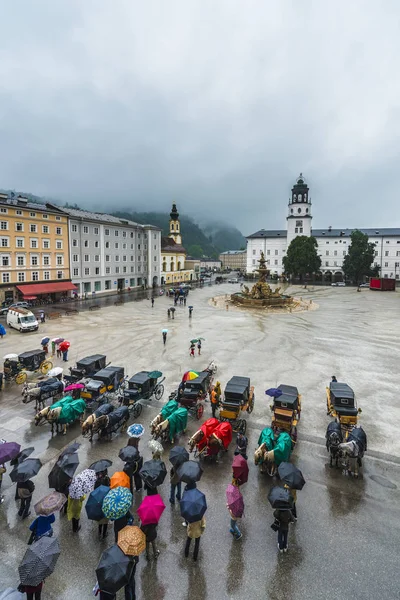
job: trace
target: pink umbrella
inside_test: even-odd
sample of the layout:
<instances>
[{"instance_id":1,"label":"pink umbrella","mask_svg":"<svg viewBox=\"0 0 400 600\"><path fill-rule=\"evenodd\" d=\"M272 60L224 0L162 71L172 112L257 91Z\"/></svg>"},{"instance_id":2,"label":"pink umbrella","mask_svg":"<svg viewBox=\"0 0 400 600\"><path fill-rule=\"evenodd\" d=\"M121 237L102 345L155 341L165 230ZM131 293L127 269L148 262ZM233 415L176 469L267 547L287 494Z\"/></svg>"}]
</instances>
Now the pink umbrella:
<instances>
[{"instance_id":1,"label":"pink umbrella","mask_svg":"<svg viewBox=\"0 0 400 600\"><path fill-rule=\"evenodd\" d=\"M146 496L143 500L137 511L142 524L143 525L153 524L158 523L161 516L165 508L165 505L160 495L158 494L154 494L156 495Z\"/></svg>"},{"instance_id":2,"label":"pink umbrella","mask_svg":"<svg viewBox=\"0 0 400 600\"><path fill-rule=\"evenodd\" d=\"M85 385L80 383L74 383L67 386L64 391L66 392L71 391L78 389L84 389Z\"/></svg>"},{"instance_id":3,"label":"pink umbrella","mask_svg":"<svg viewBox=\"0 0 400 600\"><path fill-rule=\"evenodd\" d=\"M244 512L244 504L243 497L238 487L231 484L228 484L226 491L226 497L228 506L232 513L235 518L241 518Z\"/></svg>"}]
</instances>

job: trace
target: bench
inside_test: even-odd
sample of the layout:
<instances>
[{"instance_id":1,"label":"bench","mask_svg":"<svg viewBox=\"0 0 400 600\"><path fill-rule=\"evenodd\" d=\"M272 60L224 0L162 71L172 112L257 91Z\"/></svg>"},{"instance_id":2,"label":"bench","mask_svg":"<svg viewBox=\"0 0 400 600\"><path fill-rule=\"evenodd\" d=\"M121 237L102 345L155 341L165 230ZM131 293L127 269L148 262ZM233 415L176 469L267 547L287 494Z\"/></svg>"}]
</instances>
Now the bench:
<instances>
[{"instance_id":1,"label":"bench","mask_svg":"<svg viewBox=\"0 0 400 600\"><path fill-rule=\"evenodd\" d=\"M74 315L79 314L79 311L76 309L70 309L65 311L66 316Z\"/></svg>"},{"instance_id":2,"label":"bench","mask_svg":"<svg viewBox=\"0 0 400 600\"><path fill-rule=\"evenodd\" d=\"M54 319L61 318L61 316L62 316L60 312L51 312L46 315L48 319Z\"/></svg>"},{"instance_id":3,"label":"bench","mask_svg":"<svg viewBox=\"0 0 400 600\"><path fill-rule=\"evenodd\" d=\"M101 306L100 308L100 305L93 305L89 307L89 311L100 310Z\"/></svg>"}]
</instances>

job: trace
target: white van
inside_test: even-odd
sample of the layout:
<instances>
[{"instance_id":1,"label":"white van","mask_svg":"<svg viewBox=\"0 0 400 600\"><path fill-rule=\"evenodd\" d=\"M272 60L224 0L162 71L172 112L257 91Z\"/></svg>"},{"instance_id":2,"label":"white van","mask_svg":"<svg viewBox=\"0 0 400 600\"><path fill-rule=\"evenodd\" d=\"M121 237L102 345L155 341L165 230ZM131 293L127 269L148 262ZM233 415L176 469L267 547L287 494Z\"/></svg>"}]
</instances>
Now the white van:
<instances>
[{"instance_id":1,"label":"white van","mask_svg":"<svg viewBox=\"0 0 400 600\"><path fill-rule=\"evenodd\" d=\"M7 325L14 328L19 330L20 332L29 331L35 331L39 329L39 324L34 314L30 311L24 308L10 308L7 313Z\"/></svg>"}]
</instances>

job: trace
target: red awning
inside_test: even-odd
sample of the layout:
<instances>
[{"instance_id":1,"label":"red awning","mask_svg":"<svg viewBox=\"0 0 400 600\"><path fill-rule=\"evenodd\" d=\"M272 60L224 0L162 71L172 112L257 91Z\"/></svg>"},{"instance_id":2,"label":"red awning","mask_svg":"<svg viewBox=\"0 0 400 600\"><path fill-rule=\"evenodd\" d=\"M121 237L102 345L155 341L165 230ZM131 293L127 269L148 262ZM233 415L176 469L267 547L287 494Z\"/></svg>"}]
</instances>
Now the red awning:
<instances>
[{"instance_id":1,"label":"red awning","mask_svg":"<svg viewBox=\"0 0 400 600\"><path fill-rule=\"evenodd\" d=\"M52 283L45 283L31 284L16 286L19 291L25 296L23 297L29 296L69 291L74 290L78 290L76 286L70 282L54 282Z\"/></svg>"}]
</instances>

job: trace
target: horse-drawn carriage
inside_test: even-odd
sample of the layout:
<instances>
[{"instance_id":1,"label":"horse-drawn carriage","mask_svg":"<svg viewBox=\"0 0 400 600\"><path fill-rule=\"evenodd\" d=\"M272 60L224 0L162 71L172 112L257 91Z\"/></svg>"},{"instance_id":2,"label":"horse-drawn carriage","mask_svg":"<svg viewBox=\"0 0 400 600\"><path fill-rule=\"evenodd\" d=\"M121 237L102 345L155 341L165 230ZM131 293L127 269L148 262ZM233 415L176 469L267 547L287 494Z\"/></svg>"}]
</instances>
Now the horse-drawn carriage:
<instances>
[{"instance_id":1,"label":"horse-drawn carriage","mask_svg":"<svg viewBox=\"0 0 400 600\"><path fill-rule=\"evenodd\" d=\"M25 404L35 400L35 409L37 411L45 407L46 401L50 399L54 402L62 398L65 386L64 382L60 378L56 377L50 377L46 379L32 383L25 383L22 391L23 399L23 403Z\"/></svg>"},{"instance_id":2,"label":"horse-drawn carriage","mask_svg":"<svg viewBox=\"0 0 400 600\"><path fill-rule=\"evenodd\" d=\"M258 441L258 446L254 455L255 465L261 467L261 472L266 473L271 476L275 475L277 468L283 462L288 462L293 448L293 443L290 435L285 431L275 431L270 427L265 427L261 432Z\"/></svg>"},{"instance_id":3,"label":"horse-drawn carriage","mask_svg":"<svg viewBox=\"0 0 400 600\"><path fill-rule=\"evenodd\" d=\"M246 411L250 414L254 407L255 396L254 395L254 387L250 385L250 378L246 377L233 376L228 382L225 388L220 410L219 417L222 422L230 422L234 432L245 434L247 426L246 420L239 418L241 412Z\"/></svg>"},{"instance_id":4,"label":"horse-drawn carriage","mask_svg":"<svg viewBox=\"0 0 400 600\"><path fill-rule=\"evenodd\" d=\"M51 361L46 359L46 355L45 350L41 349L37 350L28 351L18 355L16 354L9 354L4 357L4 363L3 368L5 381L10 381L15 380L16 383L20 385L26 382L28 376L28 372L35 372L39 371L44 375L46 375L53 365Z\"/></svg>"},{"instance_id":5,"label":"horse-drawn carriage","mask_svg":"<svg viewBox=\"0 0 400 600\"><path fill-rule=\"evenodd\" d=\"M74 383L79 381L85 378L90 378L98 372L106 367L106 355L96 354L89 356L85 357L77 362L75 367L69 367L70 375L65 375L64 378L68 383Z\"/></svg>"},{"instance_id":6,"label":"horse-drawn carriage","mask_svg":"<svg viewBox=\"0 0 400 600\"><path fill-rule=\"evenodd\" d=\"M348 384L335 381L332 381L326 389L327 397L327 413L339 421L345 440L347 437L349 432L357 425L358 415L362 410L357 408L354 391L352 389Z\"/></svg>"},{"instance_id":7,"label":"horse-drawn carriage","mask_svg":"<svg viewBox=\"0 0 400 600\"><path fill-rule=\"evenodd\" d=\"M188 413L187 409L179 405L176 400L171 399L163 407L160 412L150 424L152 434L154 439L159 439L164 442L170 441L173 442L175 437L186 430Z\"/></svg>"},{"instance_id":8,"label":"horse-drawn carriage","mask_svg":"<svg viewBox=\"0 0 400 600\"><path fill-rule=\"evenodd\" d=\"M271 408L273 415L271 425L274 431L284 431L288 433L292 440L293 444L295 444L297 440L297 426L301 413L301 397L296 386L282 384L276 389L281 393L274 396Z\"/></svg>"},{"instance_id":9,"label":"horse-drawn carriage","mask_svg":"<svg viewBox=\"0 0 400 600\"><path fill-rule=\"evenodd\" d=\"M163 374L159 371L142 371L137 373L124 383L119 392L119 399L120 403L128 407L131 411L134 417L138 417L141 413L143 407L139 400L149 400L154 396L158 401L162 398L164 391L164 387L163 383L165 377L159 381L158 380Z\"/></svg>"},{"instance_id":10,"label":"horse-drawn carriage","mask_svg":"<svg viewBox=\"0 0 400 600\"><path fill-rule=\"evenodd\" d=\"M203 458L209 457L213 457L217 458L219 453L227 450L232 440L232 425L228 422L220 422L215 418L210 418L204 422L200 428L189 440L189 448L190 452L194 451L194 458L200 457Z\"/></svg>"},{"instance_id":11,"label":"horse-drawn carriage","mask_svg":"<svg viewBox=\"0 0 400 600\"><path fill-rule=\"evenodd\" d=\"M199 373L196 378L184 380L180 385L178 391L177 400L181 406L185 408L198 420L202 417L204 410L204 402L212 386L212 375L210 370L206 370Z\"/></svg>"},{"instance_id":12,"label":"horse-drawn carriage","mask_svg":"<svg viewBox=\"0 0 400 600\"><path fill-rule=\"evenodd\" d=\"M85 382L85 387L81 394L81 398L83 398L89 403L102 401L107 399L107 396L103 397L107 392L116 392L124 379L124 368L116 366L108 366L95 373L89 380Z\"/></svg>"}]
</instances>

